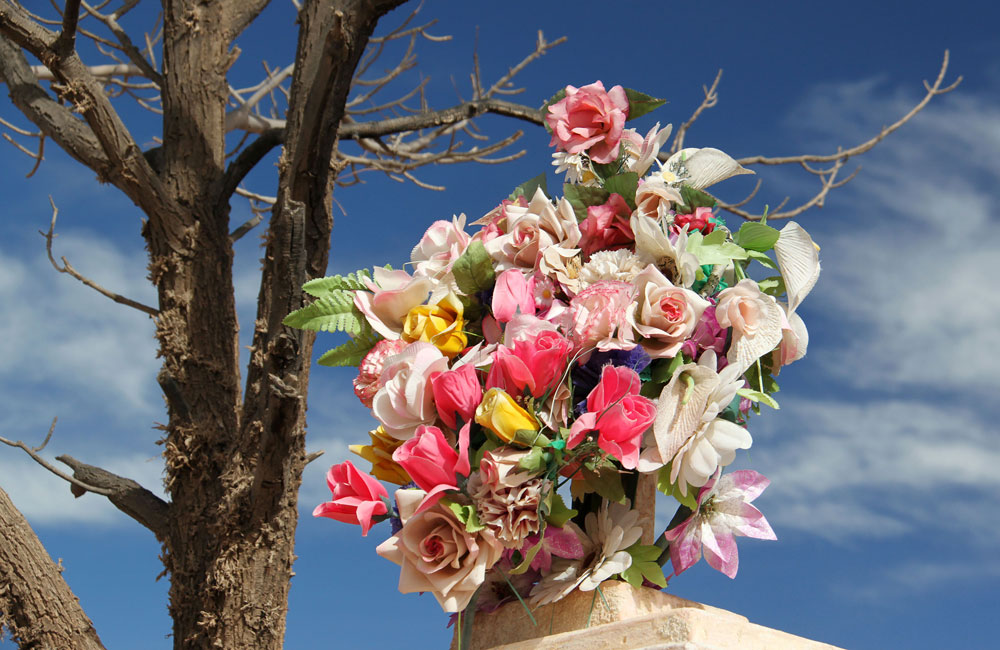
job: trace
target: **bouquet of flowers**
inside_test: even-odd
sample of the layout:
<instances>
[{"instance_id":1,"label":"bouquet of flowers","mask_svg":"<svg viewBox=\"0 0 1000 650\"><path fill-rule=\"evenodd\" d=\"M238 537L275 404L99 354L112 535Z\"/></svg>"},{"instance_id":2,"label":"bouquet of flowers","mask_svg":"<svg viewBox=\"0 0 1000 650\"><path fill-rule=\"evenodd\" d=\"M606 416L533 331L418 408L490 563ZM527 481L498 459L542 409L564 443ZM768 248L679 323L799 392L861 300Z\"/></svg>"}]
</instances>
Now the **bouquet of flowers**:
<instances>
[{"instance_id":1,"label":"bouquet of flowers","mask_svg":"<svg viewBox=\"0 0 1000 650\"><path fill-rule=\"evenodd\" d=\"M779 231L762 220L730 231L713 211L717 201L703 189L747 170L717 148L685 148L662 161L658 153L672 130L655 126L643 136L624 124L664 103L640 92L595 83L579 88L568 86L546 104L546 121L556 150L553 163L567 178L558 201L548 195L544 174L520 186L467 232L465 215L433 223L413 249L408 271L383 267L309 281L303 289L316 299L284 321L294 327L349 333L350 340L320 357L320 365L359 367L353 390L378 422L367 445L350 448L373 466L368 474L349 461L331 467L326 477L333 496L313 514L358 525L365 536L374 524L389 519L393 531L376 552L401 566L400 592L431 592L446 612L489 610L515 598L532 607L556 601L575 590L595 590L607 579L663 588L668 559L676 576L705 556L710 565L733 578L738 562L734 536L776 539L764 516L751 503L769 482L753 470L721 473L753 441L746 422L763 404L776 409L777 372L806 353L807 330L795 311L819 277L818 249L804 229L791 221ZM634 499L641 480L679 501L677 514L660 538L643 537L643 521ZM383 482L399 485L392 499Z\"/></svg>"}]
</instances>

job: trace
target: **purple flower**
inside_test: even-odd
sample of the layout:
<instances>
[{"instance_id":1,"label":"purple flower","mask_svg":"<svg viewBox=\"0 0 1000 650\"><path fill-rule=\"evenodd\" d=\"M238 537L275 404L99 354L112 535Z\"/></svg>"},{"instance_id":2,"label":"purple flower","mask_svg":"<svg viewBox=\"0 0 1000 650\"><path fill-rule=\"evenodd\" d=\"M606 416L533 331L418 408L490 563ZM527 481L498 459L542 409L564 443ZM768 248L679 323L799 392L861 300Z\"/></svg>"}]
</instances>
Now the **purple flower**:
<instances>
[{"instance_id":1,"label":"purple flower","mask_svg":"<svg viewBox=\"0 0 1000 650\"><path fill-rule=\"evenodd\" d=\"M685 521L665 533L665 538L671 542L669 549L675 577L698 562L703 552L709 565L731 578L735 578L738 568L738 554L734 536L744 536L770 540L778 539L761 512L750 504L769 485L769 479L752 470L739 470L718 478L713 478L700 489L698 496L698 509Z\"/></svg>"}]
</instances>

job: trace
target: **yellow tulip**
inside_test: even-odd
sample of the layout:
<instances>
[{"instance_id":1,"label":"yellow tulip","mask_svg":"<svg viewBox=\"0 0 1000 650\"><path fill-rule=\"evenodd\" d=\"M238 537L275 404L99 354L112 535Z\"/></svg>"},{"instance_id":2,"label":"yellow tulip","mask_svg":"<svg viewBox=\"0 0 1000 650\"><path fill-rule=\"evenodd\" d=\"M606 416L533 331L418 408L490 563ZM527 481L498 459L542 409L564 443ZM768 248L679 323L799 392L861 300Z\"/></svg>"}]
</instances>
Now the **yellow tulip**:
<instances>
[{"instance_id":1,"label":"yellow tulip","mask_svg":"<svg viewBox=\"0 0 1000 650\"><path fill-rule=\"evenodd\" d=\"M498 388L492 388L486 392L482 401L476 411L475 418L476 422L490 430L507 443L515 443L515 437L518 430L538 431L540 427L535 418L517 403L509 394Z\"/></svg>"},{"instance_id":2,"label":"yellow tulip","mask_svg":"<svg viewBox=\"0 0 1000 650\"><path fill-rule=\"evenodd\" d=\"M373 463L371 474L377 479L401 485L411 482L411 478L405 470L392 459L393 452L405 442L394 438L385 433L384 427L380 426L369 433L371 440L371 445L349 445L350 451Z\"/></svg>"},{"instance_id":3,"label":"yellow tulip","mask_svg":"<svg viewBox=\"0 0 1000 650\"><path fill-rule=\"evenodd\" d=\"M461 352L467 345L467 336L461 331L464 326L463 307L457 296L453 292L434 305L421 305L411 308L404 320L401 339L409 342L422 341L432 343L446 356L452 358Z\"/></svg>"}]
</instances>

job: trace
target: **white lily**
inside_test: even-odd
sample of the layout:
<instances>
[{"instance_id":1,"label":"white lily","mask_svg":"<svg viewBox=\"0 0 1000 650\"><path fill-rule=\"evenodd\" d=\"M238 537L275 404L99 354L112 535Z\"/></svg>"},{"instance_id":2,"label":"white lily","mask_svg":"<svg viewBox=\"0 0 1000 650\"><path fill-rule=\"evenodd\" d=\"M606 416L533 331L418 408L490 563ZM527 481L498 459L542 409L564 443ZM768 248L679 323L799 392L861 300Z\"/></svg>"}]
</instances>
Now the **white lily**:
<instances>
[{"instance_id":1,"label":"white lily","mask_svg":"<svg viewBox=\"0 0 1000 650\"><path fill-rule=\"evenodd\" d=\"M674 185L686 184L696 189L702 189L734 176L756 173L743 167L733 158L720 150L712 148L685 148L671 155L661 167L660 174L665 181Z\"/></svg>"}]
</instances>

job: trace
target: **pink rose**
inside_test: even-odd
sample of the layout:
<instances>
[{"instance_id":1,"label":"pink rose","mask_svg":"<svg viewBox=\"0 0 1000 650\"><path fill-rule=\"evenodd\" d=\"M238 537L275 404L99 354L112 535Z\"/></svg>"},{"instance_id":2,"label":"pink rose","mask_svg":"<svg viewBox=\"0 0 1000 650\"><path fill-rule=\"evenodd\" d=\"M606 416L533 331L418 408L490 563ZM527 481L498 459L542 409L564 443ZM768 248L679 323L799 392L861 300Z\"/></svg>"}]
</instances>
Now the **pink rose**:
<instances>
[{"instance_id":1,"label":"pink rose","mask_svg":"<svg viewBox=\"0 0 1000 650\"><path fill-rule=\"evenodd\" d=\"M573 248L580 239L580 232L573 206L564 198L553 204L539 187L529 203L520 202L516 204L508 203L502 207L503 220L496 222L504 232L482 238L483 244L499 270L518 268L525 270L537 270L544 251L553 246Z\"/></svg>"},{"instance_id":2,"label":"pink rose","mask_svg":"<svg viewBox=\"0 0 1000 650\"><path fill-rule=\"evenodd\" d=\"M363 537L367 535L373 523L373 517L387 514L388 508L383 499L388 499L387 490L373 477L359 471L349 460L337 465L332 465L327 474L327 483L333 495L332 501L320 504L313 511L313 517L322 516L350 524L361 525Z\"/></svg>"},{"instance_id":3,"label":"pink rose","mask_svg":"<svg viewBox=\"0 0 1000 650\"><path fill-rule=\"evenodd\" d=\"M753 364L755 360L770 352L781 343L783 336L783 322L787 323L787 318L773 297L760 291L758 284L753 279L745 279L719 293L716 308L716 318L721 327L733 329L727 359L743 371Z\"/></svg>"},{"instance_id":4,"label":"pink rose","mask_svg":"<svg viewBox=\"0 0 1000 650\"><path fill-rule=\"evenodd\" d=\"M598 81L581 88L567 86L565 98L550 106L546 122L552 130L551 146L555 145L569 153L587 153L592 160L599 163L611 163L617 159L624 125L629 111L629 102L622 86L615 86L606 92L602 82Z\"/></svg>"},{"instance_id":5,"label":"pink rose","mask_svg":"<svg viewBox=\"0 0 1000 650\"><path fill-rule=\"evenodd\" d=\"M650 400L638 394L641 384L638 374L629 368L609 365L604 367L599 383L591 392L587 400L588 412L579 417L573 424L567 444L568 448L575 447L589 431L598 431L598 447L621 461L623 468L635 469L638 463L640 447L643 435L656 418L656 405Z\"/></svg>"},{"instance_id":6,"label":"pink rose","mask_svg":"<svg viewBox=\"0 0 1000 650\"><path fill-rule=\"evenodd\" d=\"M373 399L379 387L378 382L386 359L400 352L406 347L407 343L398 339L394 340L382 339L364 356L359 366L359 376L353 380L355 394L365 406L371 408Z\"/></svg>"},{"instance_id":7,"label":"pink rose","mask_svg":"<svg viewBox=\"0 0 1000 650\"><path fill-rule=\"evenodd\" d=\"M420 513L416 513L417 504L424 498L422 490L397 490L396 496L403 527L394 535L377 547L377 553L402 567L399 584L400 593L431 592L446 613L462 611L485 580L487 571L501 558L504 548L487 529L471 534L448 508L438 504Z\"/></svg>"},{"instance_id":8,"label":"pink rose","mask_svg":"<svg viewBox=\"0 0 1000 650\"><path fill-rule=\"evenodd\" d=\"M428 277L439 280L449 273L452 265L465 251L472 239L464 230L465 214L453 218L452 222L441 220L435 221L428 229L411 253L411 260L415 265L414 275Z\"/></svg>"},{"instance_id":9,"label":"pink rose","mask_svg":"<svg viewBox=\"0 0 1000 650\"><path fill-rule=\"evenodd\" d=\"M675 215L674 224L678 229L688 226L689 233L698 230L707 235L713 231L715 227L715 223L710 220L713 216L712 209L708 207L697 207L694 214Z\"/></svg>"},{"instance_id":10,"label":"pink rose","mask_svg":"<svg viewBox=\"0 0 1000 650\"><path fill-rule=\"evenodd\" d=\"M468 476L470 471L468 453L470 425L466 424L460 431L457 451L447 440L441 430L434 426L421 426L417 428L415 436L393 452L393 460L405 470L420 489L427 493L415 512L421 512L432 506L449 490L458 490L456 475Z\"/></svg>"},{"instance_id":11,"label":"pink rose","mask_svg":"<svg viewBox=\"0 0 1000 650\"><path fill-rule=\"evenodd\" d=\"M539 332L535 338L514 340L513 349L501 345L494 354L494 362L487 377L486 384L487 389L496 387L501 388L510 394L518 395L526 388L535 399L540 397L559 381L566 368L572 344L558 332L546 330Z\"/></svg>"},{"instance_id":12,"label":"pink rose","mask_svg":"<svg viewBox=\"0 0 1000 650\"><path fill-rule=\"evenodd\" d=\"M525 276L519 269L509 269L500 273L497 278L492 299L492 311L496 320L501 323L509 322L516 314L535 314L534 280Z\"/></svg>"},{"instance_id":13,"label":"pink rose","mask_svg":"<svg viewBox=\"0 0 1000 650\"><path fill-rule=\"evenodd\" d=\"M627 320L627 315L631 308L636 288L630 283L610 280L597 282L583 290L571 300L572 326L572 338L579 347L586 348L594 346L601 350L622 349L631 349L635 347L634 332Z\"/></svg>"},{"instance_id":14,"label":"pink rose","mask_svg":"<svg viewBox=\"0 0 1000 650\"><path fill-rule=\"evenodd\" d=\"M634 280L639 295L637 302L629 314L629 320L637 333L643 337L642 346L652 358L671 358L675 356L685 341L691 336L705 309L710 306L709 302L691 290L674 286L654 265L648 265Z\"/></svg>"},{"instance_id":15,"label":"pink rose","mask_svg":"<svg viewBox=\"0 0 1000 650\"><path fill-rule=\"evenodd\" d=\"M464 422L471 422L476 409L482 400L483 391L476 373L475 365L468 363L456 369L442 372L431 377L431 386L438 415L443 422L451 429L458 429L458 417Z\"/></svg>"},{"instance_id":16,"label":"pink rose","mask_svg":"<svg viewBox=\"0 0 1000 650\"><path fill-rule=\"evenodd\" d=\"M379 381L379 389L372 401L372 412L384 427L387 434L401 440L410 439L420 425L433 424L437 417L430 380L432 375L448 370L448 359L432 343L416 342L406 347L401 353L387 359Z\"/></svg>"},{"instance_id":17,"label":"pink rose","mask_svg":"<svg viewBox=\"0 0 1000 650\"><path fill-rule=\"evenodd\" d=\"M580 246L586 258L598 251L605 250L611 250L627 246L633 242L635 238L629 223L632 211L622 196L618 194L612 194L603 205L587 207L587 217L579 225L581 233Z\"/></svg>"},{"instance_id":18,"label":"pink rose","mask_svg":"<svg viewBox=\"0 0 1000 650\"><path fill-rule=\"evenodd\" d=\"M642 181L637 188L635 200L637 206L636 211L639 215L653 219L660 219L667 215L675 204L681 204L683 200L679 192L668 184L660 176L652 176Z\"/></svg>"}]
</instances>

